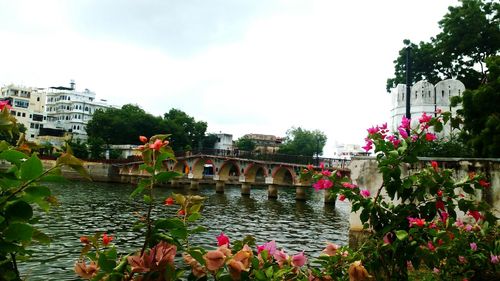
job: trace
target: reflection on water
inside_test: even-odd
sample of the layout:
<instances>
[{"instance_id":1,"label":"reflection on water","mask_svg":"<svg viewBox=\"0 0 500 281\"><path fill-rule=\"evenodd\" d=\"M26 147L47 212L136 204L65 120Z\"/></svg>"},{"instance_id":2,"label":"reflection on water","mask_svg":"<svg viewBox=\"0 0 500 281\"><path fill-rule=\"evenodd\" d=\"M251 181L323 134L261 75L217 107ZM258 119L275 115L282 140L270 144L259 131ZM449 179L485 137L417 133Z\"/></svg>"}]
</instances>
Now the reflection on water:
<instances>
[{"instance_id":1,"label":"reflection on water","mask_svg":"<svg viewBox=\"0 0 500 281\"><path fill-rule=\"evenodd\" d=\"M336 207L323 205L323 193L315 193L312 188L307 190L308 202L295 201L295 188L279 188L277 200L268 200L266 187L252 187L251 196L241 196L239 186L226 186L224 194L216 194L214 186L203 186L195 193L207 197L203 211L203 218L199 223L208 228L208 232L193 236L190 242L209 248L216 248L216 237L222 230L232 239L242 239L247 235L253 235L259 245L270 240L275 240L279 248L283 248L291 254L304 250L308 255L318 255L328 240L343 245L347 244L349 207L345 202L338 202ZM35 255L28 261L20 264L21 272L31 280L78 280L73 272L73 264L79 256L81 247L79 237L83 235L92 235L95 231L107 232L115 237L114 242L121 252L133 251L141 247L141 234L130 231L137 218L143 214L143 206L139 200L130 200L129 195L135 187L129 185L76 182L61 185L51 186L53 192L58 198L60 206L52 209L48 215L42 213L37 227L52 237L53 241L50 245L32 245ZM173 192L181 193L194 193L188 190L163 188L155 190L158 206L154 211L155 218L173 216L176 211L175 207L161 205L162 200Z\"/></svg>"}]
</instances>

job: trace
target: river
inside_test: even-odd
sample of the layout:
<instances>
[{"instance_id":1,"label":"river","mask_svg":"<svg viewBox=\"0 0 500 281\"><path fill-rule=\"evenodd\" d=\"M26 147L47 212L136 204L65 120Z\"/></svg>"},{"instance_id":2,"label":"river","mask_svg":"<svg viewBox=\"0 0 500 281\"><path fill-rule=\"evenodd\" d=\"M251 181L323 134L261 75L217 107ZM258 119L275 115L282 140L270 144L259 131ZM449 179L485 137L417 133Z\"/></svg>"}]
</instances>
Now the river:
<instances>
[{"instance_id":1,"label":"river","mask_svg":"<svg viewBox=\"0 0 500 281\"><path fill-rule=\"evenodd\" d=\"M277 200L268 200L266 187L252 187L251 196L241 196L239 186L226 186L224 195L215 193L215 186L202 186L194 193L207 197L199 224L208 228L208 232L194 235L191 240L194 244L201 245L209 249L215 248L217 244L216 236L222 231L231 239L241 239L248 235L253 235L258 245L274 239L279 247L291 254L304 250L307 256L317 256L328 241L344 245L348 243L349 213L349 204L338 200L335 207L323 204L323 192L316 192L311 188L307 190L308 201L304 202L295 201L295 188L279 188ZM27 261L20 262L19 268L23 276L31 280L79 280L73 272L74 262L78 259L81 248L79 237L92 234L97 231L104 231L113 236L115 244L121 252L132 251L140 247L142 239L138 233L130 231L138 215L143 213L143 206L140 200L130 200L129 195L135 187L130 185L87 182L70 182L51 186L52 193L58 198L59 206L52 208L48 214L37 212L41 219L35 226L50 236L53 240L50 245L33 245L29 247L36 253ZM172 216L177 211L175 207L162 205L161 202L173 192L186 194L191 191L184 189L156 188L155 193L158 203L154 213L158 217Z\"/></svg>"}]
</instances>

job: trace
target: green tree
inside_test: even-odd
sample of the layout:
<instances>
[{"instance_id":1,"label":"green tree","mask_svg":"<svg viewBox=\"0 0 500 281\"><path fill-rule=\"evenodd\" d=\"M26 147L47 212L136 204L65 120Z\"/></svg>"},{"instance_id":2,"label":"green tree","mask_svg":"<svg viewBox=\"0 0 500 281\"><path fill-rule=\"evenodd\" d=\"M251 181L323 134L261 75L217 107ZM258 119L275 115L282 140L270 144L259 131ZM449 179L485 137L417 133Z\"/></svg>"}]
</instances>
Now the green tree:
<instances>
[{"instance_id":1,"label":"green tree","mask_svg":"<svg viewBox=\"0 0 500 281\"><path fill-rule=\"evenodd\" d=\"M438 24L442 31L436 37L432 37L429 42L421 42L417 45L408 40L404 40L405 47L400 50L398 58L394 61L395 67L394 77L387 79L387 92L401 83L405 83L406 53L406 48L411 46L411 53L410 60L412 68L412 83L424 79L432 83L449 78L455 78L463 82L467 89L476 89L486 79L487 69L484 65L486 58L496 55L500 47L500 4L494 1L480 0L462 0L460 6L450 7L448 12Z\"/></svg>"},{"instance_id":2,"label":"green tree","mask_svg":"<svg viewBox=\"0 0 500 281\"><path fill-rule=\"evenodd\" d=\"M183 150L188 145L194 148L201 148L203 144L203 141L207 127L207 123L202 121L197 121L192 117L188 115L184 112L178 109L170 109L170 111L164 114L164 118L163 119L166 132L172 135L170 139L172 148L176 151ZM154 135L153 133L148 135Z\"/></svg>"},{"instance_id":3,"label":"green tree","mask_svg":"<svg viewBox=\"0 0 500 281\"><path fill-rule=\"evenodd\" d=\"M297 128L293 127L287 131L287 135L284 142L280 147L278 152L284 154L295 155L314 156L315 154L322 155L323 153L323 149L326 143L327 139L326 135L322 132L318 130L311 131L302 129L301 126Z\"/></svg>"},{"instance_id":4,"label":"green tree","mask_svg":"<svg viewBox=\"0 0 500 281\"><path fill-rule=\"evenodd\" d=\"M242 137L243 138L239 138L236 142L236 147L241 150L244 151L252 151L256 148L256 144L254 140L248 138Z\"/></svg>"},{"instance_id":5,"label":"green tree","mask_svg":"<svg viewBox=\"0 0 500 281\"><path fill-rule=\"evenodd\" d=\"M76 140L71 140L67 141L67 145L71 148L72 151L74 156L81 159L87 159L89 155L89 151L86 143L82 142L82 141L78 139Z\"/></svg>"},{"instance_id":6,"label":"green tree","mask_svg":"<svg viewBox=\"0 0 500 281\"><path fill-rule=\"evenodd\" d=\"M486 63L489 70L487 82L475 90L468 90L464 92L463 98L463 109L461 112L464 118L464 131L461 136L466 140L468 144L474 148L474 155L480 157L485 157L496 158L500 157L500 71L500 55L487 59Z\"/></svg>"},{"instance_id":7,"label":"green tree","mask_svg":"<svg viewBox=\"0 0 500 281\"><path fill-rule=\"evenodd\" d=\"M202 141L202 148L205 149L213 149L215 146L215 144L218 140L218 136L215 134L211 134L213 133L205 135Z\"/></svg>"}]
</instances>

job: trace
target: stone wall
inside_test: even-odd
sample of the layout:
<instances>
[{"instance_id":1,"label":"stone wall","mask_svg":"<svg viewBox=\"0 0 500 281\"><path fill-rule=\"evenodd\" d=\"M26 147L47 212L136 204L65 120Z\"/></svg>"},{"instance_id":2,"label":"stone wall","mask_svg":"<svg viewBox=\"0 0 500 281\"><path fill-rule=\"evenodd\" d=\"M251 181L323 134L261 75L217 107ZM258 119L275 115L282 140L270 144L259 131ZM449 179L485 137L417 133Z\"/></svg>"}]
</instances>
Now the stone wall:
<instances>
[{"instance_id":1,"label":"stone wall","mask_svg":"<svg viewBox=\"0 0 500 281\"><path fill-rule=\"evenodd\" d=\"M478 193L477 196L488 203L492 206L492 210L497 217L500 217L500 159L472 159L450 158L420 158L421 161L415 165L404 170L402 174L408 174L429 164L431 160L437 161L440 167L454 170L454 178L461 179L468 176L468 172L476 172L485 174L491 183L491 185L484 194ZM352 159L348 168L351 170L351 178L354 183L361 187L369 190L371 194L375 194L382 183L382 177L377 168L377 163L374 157L356 157ZM350 237L356 241L359 233L362 229L362 225L360 221L359 213L351 213L350 220Z\"/></svg>"},{"instance_id":2,"label":"stone wall","mask_svg":"<svg viewBox=\"0 0 500 281\"><path fill-rule=\"evenodd\" d=\"M118 170L109 163L89 162L85 162L84 165L93 181L104 182L120 182L120 178L118 176ZM77 172L68 167L63 167L61 171L63 176L68 179L73 180L86 180ZM56 160L42 160L45 169L55 166Z\"/></svg>"}]
</instances>

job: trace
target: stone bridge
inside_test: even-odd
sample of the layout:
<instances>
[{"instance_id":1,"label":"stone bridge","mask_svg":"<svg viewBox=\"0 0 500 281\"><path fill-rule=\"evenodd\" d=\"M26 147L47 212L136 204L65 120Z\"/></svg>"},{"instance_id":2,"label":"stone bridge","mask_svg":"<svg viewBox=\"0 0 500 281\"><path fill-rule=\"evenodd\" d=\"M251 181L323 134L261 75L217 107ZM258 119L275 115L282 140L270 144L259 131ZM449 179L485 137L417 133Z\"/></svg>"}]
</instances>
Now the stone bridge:
<instances>
[{"instance_id":1,"label":"stone bridge","mask_svg":"<svg viewBox=\"0 0 500 281\"><path fill-rule=\"evenodd\" d=\"M223 193L226 184L235 185L241 185L241 195L250 195L251 186L268 186L268 198L278 198L278 187L285 188L296 188L296 200L305 200L305 188L311 187L311 182L304 182L299 179L300 171L307 167L307 165L299 164L264 161L233 157L229 157L217 155L198 154L189 156L177 157L177 161L164 161L164 170L175 171L183 175L172 181L170 185L176 187L185 185L189 185L191 190L197 190L200 184L206 184L215 185L215 189L217 193ZM139 178L146 177L149 175L138 168L143 162L133 162L129 163L113 165L118 168L118 172L121 182L125 182L136 183ZM349 164L347 159L330 159L324 163L325 168L338 170L345 175L349 175L349 170L345 167ZM325 202L330 201L325 196Z\"/></svg>"}]
</instances>

